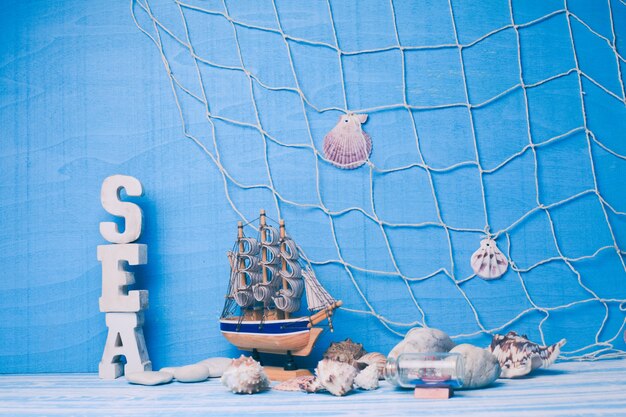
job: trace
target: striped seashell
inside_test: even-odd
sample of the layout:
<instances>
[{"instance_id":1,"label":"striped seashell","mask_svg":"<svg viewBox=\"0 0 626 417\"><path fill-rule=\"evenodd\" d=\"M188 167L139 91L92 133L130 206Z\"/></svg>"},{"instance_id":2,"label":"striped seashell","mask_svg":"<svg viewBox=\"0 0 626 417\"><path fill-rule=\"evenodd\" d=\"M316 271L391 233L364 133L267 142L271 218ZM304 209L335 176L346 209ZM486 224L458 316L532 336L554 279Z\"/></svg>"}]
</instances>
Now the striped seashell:
<instances>
[{"instance_id":1,"label":"striped seashell","mask_svg":"<svg viewBox=\"0 0 626 417\"><path fill-rule=\"evenodd\" d=\"M371 139L369 135L362 130L361 126L367 119L367 114L359 114L349 113L340 117L339 121L333 129L325 136L324 141L323 149L325 157L335 166L344 169L354 169L359 167L365 163L369 157L372 147Z\"/></svg>"},{"instance_id":2,"label":"striped seashell","mask_svg":"<svg viewBox=\"0 0 626 417\"><path fill-rule=\"evenodd\" d=\"M541 346L532 342L524 335L518 335L513 330L504 335L494 335L492 342L488 349L499 361L501 368L501 378L513 378L523 376L540 367L546 368L554 362L560 353L561 347L566 343L566 339L563 339L557 343L550 346Z\"/></svg>"},{"instance_id":3,"label":"striped seashell","mask_svg":"<svg viewBox=\"0 0 626 417\"><path fill-rule=\"evenodd\" d=\"M358 366L360 369L364 369L369 366L373 365L377 368L378 372L378 379L380 380L384 379L384 370L386 362L386 358L383 354L376 352L370 352L372 353L367 353L359 358L357 361Z\"/></svg>"},{"instance_id":4,"label":"striped seashell","mask_svg":"<svg viewBox=\"0 0 626 417\"><path fill-rule=\"evenodd\" d=\"M479 249L472 255L470 263L475 274L480 277L487 280L499 278L501 276L505 273L508 267L508 262L506 258L498 248L496 242L492 239L488 238L482 240Z\"/></svg>"}]
</instances>

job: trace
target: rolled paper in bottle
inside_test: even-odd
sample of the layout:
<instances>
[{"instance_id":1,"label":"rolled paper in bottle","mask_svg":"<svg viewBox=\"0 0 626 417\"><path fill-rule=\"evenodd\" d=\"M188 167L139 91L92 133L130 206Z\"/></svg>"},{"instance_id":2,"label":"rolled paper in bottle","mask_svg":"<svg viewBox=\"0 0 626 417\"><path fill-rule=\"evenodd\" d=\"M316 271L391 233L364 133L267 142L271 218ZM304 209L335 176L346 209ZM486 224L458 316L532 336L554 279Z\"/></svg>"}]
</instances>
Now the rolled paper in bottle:
<instances>
[{"instance_id":1,"label":"rolled paper in bottle","mask_svg":"<svg viewBox=\"0 0 626 417\"><path fill-rule=\"evenodd\" d=\"M464 375L464 368L463 359L461 355L457 353L448 353L435 352L431 353L405 353L400 355L396 358L388 358L386 363L384 375L386 380L390 383L397 386L405 388L428 387L440 387L445 386L453 388L461 388Z\"/></svg>"}]
</instances>

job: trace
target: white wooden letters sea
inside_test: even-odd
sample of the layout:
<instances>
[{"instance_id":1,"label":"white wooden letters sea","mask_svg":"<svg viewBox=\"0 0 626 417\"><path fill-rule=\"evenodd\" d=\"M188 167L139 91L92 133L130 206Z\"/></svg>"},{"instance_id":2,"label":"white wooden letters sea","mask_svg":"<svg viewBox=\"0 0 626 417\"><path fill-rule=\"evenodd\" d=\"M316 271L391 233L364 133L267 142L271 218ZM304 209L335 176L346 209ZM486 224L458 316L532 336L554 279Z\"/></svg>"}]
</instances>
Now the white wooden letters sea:
<instances>
[{"instance_id":1,"label":"white wooden letters sea","mask_svg":"<svg viewBox=\"0 0 626 417\"><path fill-rule=\"evenodd\" d=\"M128 291L127 287L135 282L133 273L124 269L125 265L141 265L147 263L147 245L132 243L139 238L142 230L142 211L137 204L120 201L120 192L123 188L128 196L142 196L143 192L141 184L136 178L122 175L113 175L104 180L101 191L101 203L108 213L125 218L124 232L120 232L116 222L100 222L100 231L103 237L113 244L107 245L99 245L97 249L97 258L102 264L102 294L99 300L100 311L106 313L106 322L108 333L102 358L99 364L99 377L103 379L114 379L124 374L151 370L151 363L149 359L142 330L143 318L142 311L148 308L148 290L136 290ZM125 366L121 361L122 355L126 360Z\"/></svg>"}]
</instances>

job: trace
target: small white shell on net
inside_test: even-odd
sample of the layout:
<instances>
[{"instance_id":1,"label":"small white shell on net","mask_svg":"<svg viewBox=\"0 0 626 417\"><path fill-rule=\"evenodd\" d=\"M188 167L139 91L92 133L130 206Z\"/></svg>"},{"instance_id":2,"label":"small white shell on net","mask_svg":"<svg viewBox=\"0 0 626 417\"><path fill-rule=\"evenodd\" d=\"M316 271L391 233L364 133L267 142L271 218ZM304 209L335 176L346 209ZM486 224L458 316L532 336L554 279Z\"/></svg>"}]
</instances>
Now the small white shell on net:
<instances>
[{"instance_id":1,"label":"small white shell on net","mask_svg":"<svg viewBox=\"0 0 626 417\"><path fill-rule=\"evenodd\" d=\"M498 248L496 243L493 239L488 238L481 240L480 248L472 255L470 263L475 274L482 278L487 280L499 278L501 276L505 273L508 267L508 262L506 258Z\"/></svg>"},{"instance_id":2,"label":"small white shell on net","mask_svg":"<svg viewBox=\"0 0 626 417\"><path fill-rule=\"evenodd\" d=\"M331 131L325 136L324 141L323 149L325 157L335 166L344 169L353 169L357 168L365 163L369 157L372 147L371 139L369 135L363 131L361 126L367 119L367 114L359 114L349 113L340 117L339 121Z\"/></svg>"}]
</instances>

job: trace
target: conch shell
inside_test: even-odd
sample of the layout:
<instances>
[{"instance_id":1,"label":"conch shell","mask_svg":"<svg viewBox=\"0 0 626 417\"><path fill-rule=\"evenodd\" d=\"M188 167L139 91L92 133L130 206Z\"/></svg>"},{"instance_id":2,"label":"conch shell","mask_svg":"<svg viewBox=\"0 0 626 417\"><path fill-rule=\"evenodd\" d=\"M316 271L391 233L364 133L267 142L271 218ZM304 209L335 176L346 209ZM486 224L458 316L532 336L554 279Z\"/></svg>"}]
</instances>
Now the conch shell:
<instances>
[{"instance_id":1,"label":"conch shell","mask_svg":"<svg viewBox=\"0 0 626 417\"><path fill-rule=\"evenodd\" d=\"M480 248L472 255L470 263L475 274L482 278L487 280L499 278L501 276L505 273L508 267L508 262L506 258L498 248L496 243L493 239L488 238L481 240Z\"/></svg>"},{"instance_id":2,"label":"conch shell","mask_svg":"<svg viewBox=\"0 0 626 417\"><path fill-rule=\"evenodd\" d=\"M325 389L335 396L343 396L352 390L355 377L356 377L358 372L356 368L350 364L328 359L324 359L319 362L315 371L317 378L317 382Z\"/></svg>"},{"instance_id":3,"label":"conch shell","mask_svg":"<svg viewBox=\"0 0 626 417\"><path fill-rule=\"evenodd\" d=\"M241 355L241 357L233 360L231 364L224 372L221 378L221 383L234 393L241 394L253 394L264 390L269 387L269 380L264 371L260 363L251 358Z\"/></svg>"},{"instance_id":4,"label":"conch shell","mask_svg":"<svg viewBox=\"0 0 626 417\"><path fill-rule=\"evenodd\" d=\"M501 367L501 378L513 378L523 376L540 367L548 367L555 361L559 354L562 346L566 343L566 339L563 339L557 343L550 346L541 346L528 340L525 335L519 336L515 331L510 331L504 336L496 334L493 339L489 349L494 356L498 359Z\"/></svg>"},{"instance_id":5,"label":"conch shell","mask_svg":"<svg viewBox=\"0 0 626 417\"><path fill-rule=\"evenodd\" d=\"M332 342L328 349L324 352L323 358L331 360L350 364L354 366L357 366L356 362L360 360L361 357L366 354L362 344L353 342L350 338L348 338L341 342Z\"/></svg>"}]
</instances>

